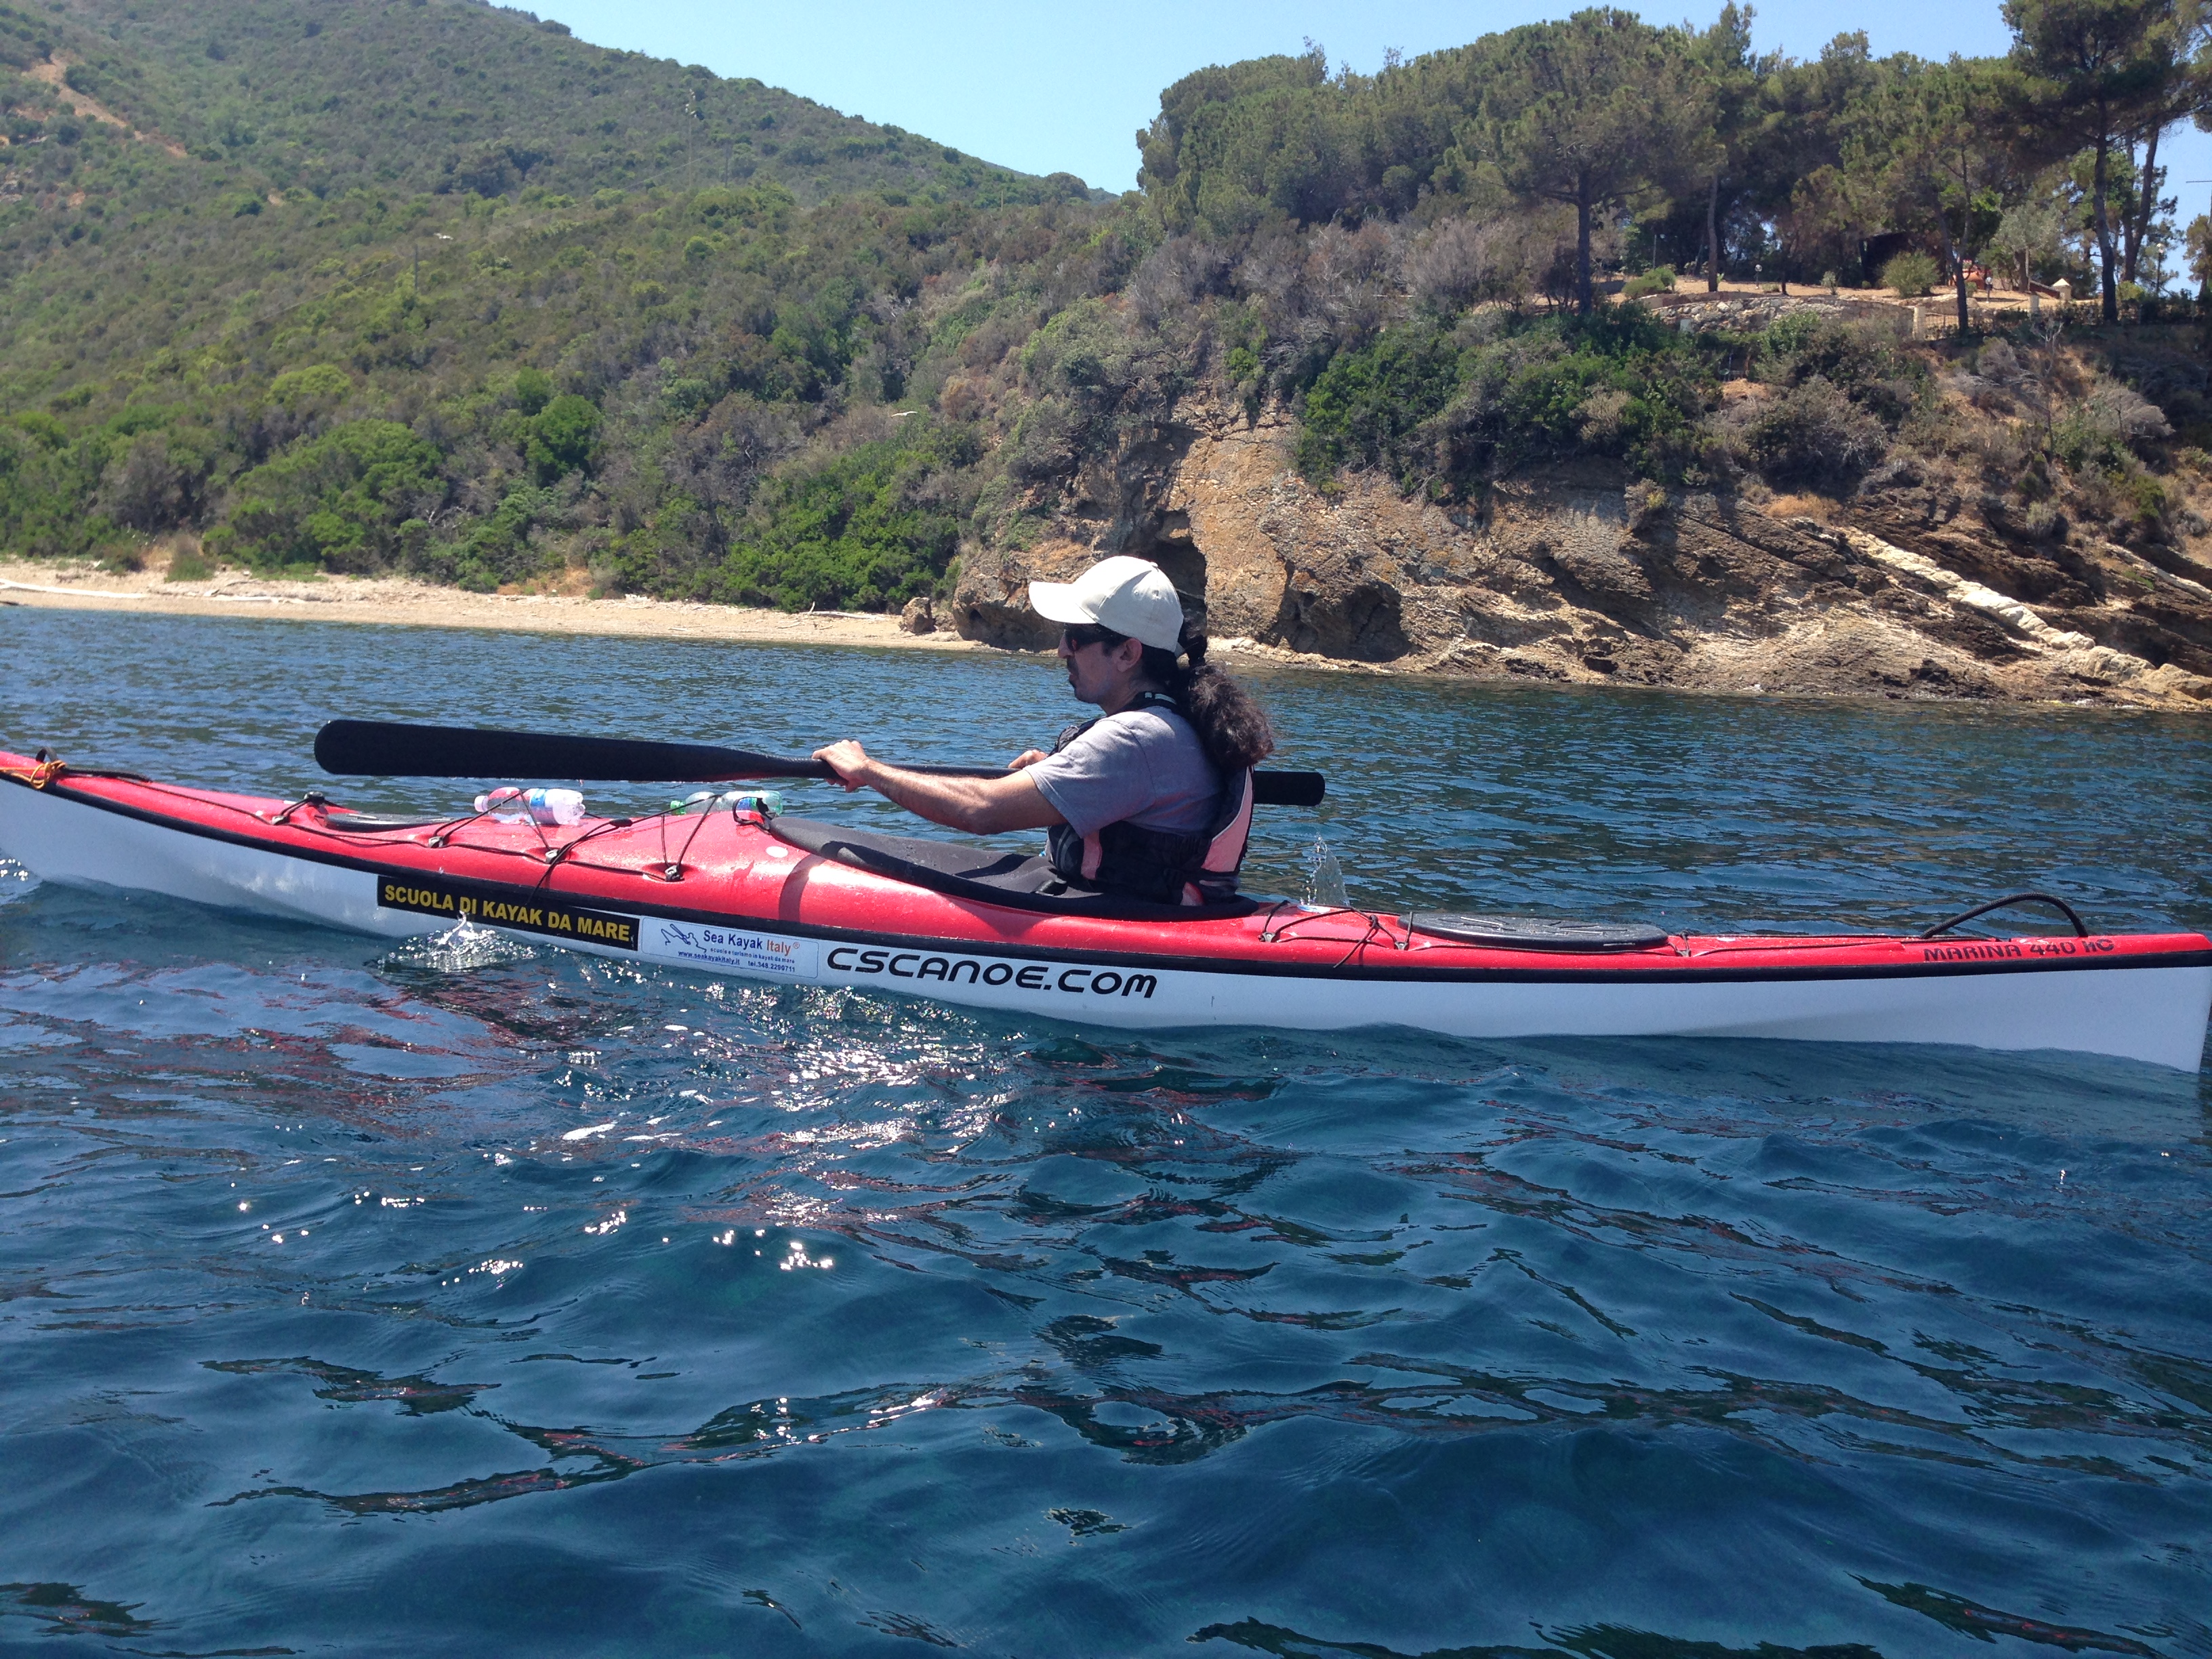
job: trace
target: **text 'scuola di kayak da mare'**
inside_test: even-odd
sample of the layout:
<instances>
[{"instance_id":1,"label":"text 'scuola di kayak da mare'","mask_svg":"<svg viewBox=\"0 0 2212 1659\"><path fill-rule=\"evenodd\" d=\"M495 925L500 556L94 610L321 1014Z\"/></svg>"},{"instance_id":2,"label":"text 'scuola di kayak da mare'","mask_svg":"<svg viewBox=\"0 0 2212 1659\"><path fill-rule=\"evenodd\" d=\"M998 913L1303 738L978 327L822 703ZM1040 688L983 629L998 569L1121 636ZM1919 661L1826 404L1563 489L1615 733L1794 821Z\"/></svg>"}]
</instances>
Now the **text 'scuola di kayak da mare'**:
<instances>
[{"instance_id":1,"label":"text 'scuola di kayak da mare'","mask_svg":"<svg viewBox=\"0 0 2212 1659\"><path fill-rule=\"evenodd\" d=\"M878 834L776 814L773 800L731 792L668 813L552 824L478 814L404 817L350 812L315 793L292 802L178 785L0 751L0 848L46 882L137 890L394 939L481 926L586 953L771 983L860 989L1121 1029L1247 1025L1313 1030L1395 1025L1471 1038L1666 1036L1957 1044L1997 1050L2079 1050L2196 1071L2212 1005L2212 940L2199 933L2099 935L2066 909L2068 933L1971 938L1943 928L1919 936L1678 936L1656 928L1450 914L1316 908L1261 897L1170 908L1068 890L1042 860L984 846ZM484 733L506 739L507 775L703 780L818 774L819 765L696 747ZM319 756L338 737L418 730L342 722L325 729ZM431 772L392 763L331 769ZM618 764L574 763L603 750Z\"/></svg>"}]
</instances>

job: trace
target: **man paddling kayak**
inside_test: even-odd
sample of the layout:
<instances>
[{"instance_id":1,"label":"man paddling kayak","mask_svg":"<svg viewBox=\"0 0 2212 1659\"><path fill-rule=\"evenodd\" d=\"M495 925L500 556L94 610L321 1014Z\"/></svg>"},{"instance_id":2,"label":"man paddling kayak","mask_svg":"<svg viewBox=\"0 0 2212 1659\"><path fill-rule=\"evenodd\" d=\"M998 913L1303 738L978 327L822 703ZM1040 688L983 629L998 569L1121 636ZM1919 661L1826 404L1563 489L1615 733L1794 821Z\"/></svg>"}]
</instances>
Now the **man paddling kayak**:
<instances>
[{"instance_id":1,"label":"man paddling kayak","mask_svg":"<svg viewBox=\"0 0 2212 1659\"><path fill-rule=\"evenodd\" d=\"M1100 716L1063 732L1050 755L1033 749L1016 758L1006 777L976 780L922 775L876 761L854 739L817 750L849 790L866 787L930 822L978 835L1047 828L1051 863L1064 879L1132 897L1177 904L1212 902L1233 896L1250 821L1252 767L1273 750L1273 737L1264 711L1233 678L1205 662L1206 638L1189 631L1171 581L1151 562L1120 556L1094 563L1073 583L1030 583L1030 605L1042 617L1064 624L1058 650L1075 698L1099 708Z\"/></svg>"}]
</instances>

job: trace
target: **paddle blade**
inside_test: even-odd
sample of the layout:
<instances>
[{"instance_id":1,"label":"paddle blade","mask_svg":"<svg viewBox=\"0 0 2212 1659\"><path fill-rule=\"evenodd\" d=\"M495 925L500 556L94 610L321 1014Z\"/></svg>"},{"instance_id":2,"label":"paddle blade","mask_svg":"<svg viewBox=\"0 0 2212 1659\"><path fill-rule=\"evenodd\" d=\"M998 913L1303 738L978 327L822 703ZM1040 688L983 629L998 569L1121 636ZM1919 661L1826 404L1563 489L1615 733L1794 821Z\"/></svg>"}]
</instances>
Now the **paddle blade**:
<instances>
[{"instance_id":1,"label":"paddle blade","mask_svg":"<svg viewBox=\"0 0 2212 1659\"><path fill-rule=\"evenodd\" d=\"M1254 802L1257 805L1311 808L1320 804L1324 796L1326 786L1323 775L1312 771L1275 770L1254 773Z\"/></svg>"},{"instance_id":2,"label":"paddle blade","mask_svg":"<svg viewBox=\"0 0 2212 1659\"><path fill-rule=\"evenodd\" d=\"M325 724L316 738L314 757L324 770L335 774L490 779L523 777L605 781L735 781L764 778L829 775L825 764L714 746L346 720Z\"/></svg>"}]
</instances>

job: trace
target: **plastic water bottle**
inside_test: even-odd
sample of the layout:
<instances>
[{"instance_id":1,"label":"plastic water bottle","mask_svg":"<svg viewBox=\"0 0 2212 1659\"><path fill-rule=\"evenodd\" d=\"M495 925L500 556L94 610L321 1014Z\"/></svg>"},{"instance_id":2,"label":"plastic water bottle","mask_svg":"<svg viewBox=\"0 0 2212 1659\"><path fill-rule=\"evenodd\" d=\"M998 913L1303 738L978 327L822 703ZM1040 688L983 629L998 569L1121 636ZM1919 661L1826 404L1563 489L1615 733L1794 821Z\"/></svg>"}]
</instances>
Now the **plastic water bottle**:
<instances>
[{"instance_id":1,"label":"plastic water bottle","mask_svg":"<svg viewBox=\"0 0 2212 1659\"><path fill-rule=\"evenodd\" d=\"M582 822L586 806L581 793L574 789L535 787L526 791L508 786L476 798L475 809L480 814L489 812L497 822L517 823L530 821L546 826L572 826Z\"/></svg>"},{"instance_id":2,"label":"plastic water bottle","mask_svg":"<svg viewBox=\"0 0 2212 1659\"><path fill-rule=\"evenodd\" d=\"M780 792L773 790L732 790L722 796L717 805L735 812L750 811L763 821L776 817L784 811L784 800Z\"/></svg>"},{"instance_id":3,"label":"plastic water bottle","mask_svg":"<svg viewBox=\"0 0 2212 1659\"><path fill-rule=\"evenodd\" d=\"M540 825L573 826L580 823L586 813L585 799L580 791L565 788L532 788L526 793L530 817Z\"/></svg>"},{"instance_id":4,"label":"plastic water bottle","mask_svg":"<svg viewBox=\"0 0 2212 1659\"><path fill-rule=\"evenodd\" d=\"M1304 908L1326 909L1349 908L1340 864L1323 838L1317 835L1309 854L1308 868L1301 903Z\"/></svg>"},{"instance_id":5,"label":"plastic water bottle","mask_svg":"<svg viewBox=\"0 0 2212 1659\"><path fill-rule=\"evenodd\" d=\"M726 811L734 813L750 811L763 818L775 817L783 811L783 797L775 790L731 789L718 793L712 790L699 790L685 797L670 800L665 811L670 817Z\"/></svg>"}]
</instances>

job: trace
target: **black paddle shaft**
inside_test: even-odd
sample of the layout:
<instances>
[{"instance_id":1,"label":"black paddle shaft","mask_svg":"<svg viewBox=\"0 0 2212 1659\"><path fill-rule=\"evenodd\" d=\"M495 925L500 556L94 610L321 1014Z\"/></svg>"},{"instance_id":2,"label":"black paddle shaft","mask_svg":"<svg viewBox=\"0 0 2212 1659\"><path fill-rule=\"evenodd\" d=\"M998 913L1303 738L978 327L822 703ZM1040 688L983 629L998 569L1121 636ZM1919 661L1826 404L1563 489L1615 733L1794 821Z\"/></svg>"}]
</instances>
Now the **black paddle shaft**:
<instances>
[{"instance_id":1,"label":"black paddle shaft","mask_svg":"<svg viewBox=\"0 0 2212 1659\"><path fill-rule=\"evenodd\" d=\"M606 781L733 782L787 778L831 779L836 775L827 763L718 746L337 719L324 725L315 739L314 758L331 774L477 778L530 777ZM1261 805L1313 806L1326 792L1322 775L1306 771L1263 771L1255 774L1255 802ZM988 778L1006 775L1006 769L919 765L902 769L933 776Z\"/></svg>"}]
</instances>

